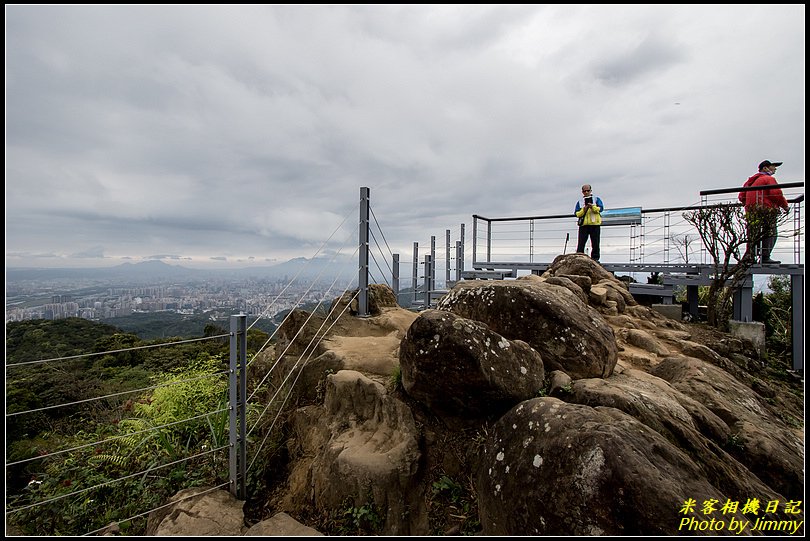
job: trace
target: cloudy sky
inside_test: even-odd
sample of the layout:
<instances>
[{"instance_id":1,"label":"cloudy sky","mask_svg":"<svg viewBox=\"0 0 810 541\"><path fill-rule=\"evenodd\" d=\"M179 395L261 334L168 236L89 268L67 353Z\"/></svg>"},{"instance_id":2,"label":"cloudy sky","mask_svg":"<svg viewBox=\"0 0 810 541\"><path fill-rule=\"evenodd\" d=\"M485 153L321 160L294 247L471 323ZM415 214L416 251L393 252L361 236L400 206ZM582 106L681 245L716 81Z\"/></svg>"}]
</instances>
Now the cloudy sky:
<instances>
[{"instance_id":1,"label":"cloudy sky","mask_svg":"<svg viewBox=\"0 0 810 541\"><path fill-rule=\"evenodd\" d=\"M493 217L559 214L571 211L582 183L590 182L608 206L656 207L696 203L701 189L740 186L762 159L785 161L777 176L781 182L804 180L805 116L805 5L687 6L129 6L12 6L5 7L6 95L6 266L106 266L158 257L192 267L263 265L299 256L312 257L333 232L337 241L355 244L360 186L370 187L372 209L391 251L410 255L413 243L470 224L472 213Z\"/></svg>"}]
</instances>

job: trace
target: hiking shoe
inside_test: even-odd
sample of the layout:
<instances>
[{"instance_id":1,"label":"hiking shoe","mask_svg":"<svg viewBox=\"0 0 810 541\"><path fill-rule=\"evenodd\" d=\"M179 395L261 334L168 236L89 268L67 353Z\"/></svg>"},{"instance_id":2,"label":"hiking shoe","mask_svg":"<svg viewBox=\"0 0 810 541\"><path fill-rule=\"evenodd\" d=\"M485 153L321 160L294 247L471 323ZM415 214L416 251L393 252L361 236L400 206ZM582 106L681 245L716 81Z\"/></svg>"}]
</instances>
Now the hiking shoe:
<instances>
[{"instance_id":1,"label":"hiking shoe","mask_svg":"<svg viewBox=\"0 0 810 541\"><path fill-rule=\"evenodd\" d=\"M781 264L781 261L775 260L768 258L762 260L762 264Z\"/></svg>"}]
</instances>

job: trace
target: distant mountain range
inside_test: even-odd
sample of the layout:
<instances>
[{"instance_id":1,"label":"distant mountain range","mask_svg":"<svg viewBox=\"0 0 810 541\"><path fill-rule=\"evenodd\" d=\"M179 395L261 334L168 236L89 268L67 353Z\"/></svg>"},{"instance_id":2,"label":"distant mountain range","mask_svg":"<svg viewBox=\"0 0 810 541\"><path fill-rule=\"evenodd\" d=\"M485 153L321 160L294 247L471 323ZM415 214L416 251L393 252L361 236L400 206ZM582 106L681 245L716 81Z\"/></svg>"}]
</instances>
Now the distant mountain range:
<instances>
[{"instance_id":1,"label":"distant mountain range","mask_svg":"<svg viewBox=\"0 0 810 541\"><path fill-rule=\"evenodd\" d=\"M139 281L171 280L175 281L214 278L235 278L239 279L258 278L292 278L296 276L306 279L313 279L320 275L324 278L340 276L342 280L357 276L358 262L343 258L334 261L324 258L307 259L302 257L293 259L277 265L234 269L194 269L176 265L172 265L156 260L137 263L126 263L112 267L80 268L6 268L6 282L34 280L87 280Z\"/></svg>"}]
</instances>

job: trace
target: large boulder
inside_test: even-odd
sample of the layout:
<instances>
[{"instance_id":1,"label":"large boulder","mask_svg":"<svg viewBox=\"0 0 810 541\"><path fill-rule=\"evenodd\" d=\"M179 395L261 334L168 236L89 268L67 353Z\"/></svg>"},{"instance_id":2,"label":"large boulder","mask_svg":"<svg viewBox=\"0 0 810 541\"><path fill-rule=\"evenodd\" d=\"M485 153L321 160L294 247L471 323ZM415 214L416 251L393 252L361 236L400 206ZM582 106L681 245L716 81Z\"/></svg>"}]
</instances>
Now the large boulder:
<instances>
[{"instance_id":1,"label":"large boulder","mask_svg":"<svg viewBox=\"0 0 810 541\"><path fill-rule=\"evenodd\" d=\"M486 444L476 480L480 520L485 535L670 535L677 532L683 516L678 511L689 497L699 502L712 499L725 502L725 495L705 480L700 470L689 457L659 434L632 417L616 409L569 404L547 396L524 402L512 409L497 422Z\"/></svg>"},{"instance_id":2,"label":"large boulder","mask_svg":"<svg viewBox=\"0 0 810 541\"><path fill-rule=\"evenodd\" d=\"M485 323L491 330L510 340L521 340L527 343L541 355L546 369L565 371L573 379L593 377L609 377L617 361L617 346L613 330L596 310L582 302L579 296L566 287L533 280L515 280L511 281L461 281L436 304L438 309L452 312L460 316Z\"/></svg>"},{"instance_id":3,"label":"large boulder","mask_svg":"<svg viewBox=\"0 0 810 541\"><path fill-rule=\"evenodd\" d=\"M591 284L596 284L604 280L618 282L623 289L628 289L614 275L588 256L578 253L562 255L556 257L543 275L543 277L558 276L573 276L586 277L590 279Z\"/></svg>"},{"instance_id":4,"label":"large boulder","mask_svg":"<svg viewBox=\"0 0 810 541\"><path fill-rule=\"evenodd\" d=\"M592 407L605 406L617 408L640 421L663 436L671 443L687 453L700 469L703 476L715 487L721 487L728 496L737 501L744 501L753 494L769 501L781 498L779 494L765 484L728 453L725 449L732 434L731 428L703 404L682 393L663 380L640 370L627 369L606 379L584 379L573 382L567 401L588 405Z\"/></svg>"},{"instance_id":5,"label":"large boulder","mask_svg":"<svg viewBox=\"0 0 810 541\"><path fill-rule=\"evenodd\" d=\"M445 311L427 310L414 321L400 346L400 364L404 389L409 395L433 409L461 417L472 417L502 413L523 400L535 397L544 385L544 367L540 355L527 344L519 340L511 341L492 331L483 324Z\"/></svg>"},{"instance_id":6,"label":"large boulder","mask_svg":"<svg viewBox=\"0 0 810 541\"><path fill-rule=\"evenodd\" d=\"M668 381L670 385L682 393L701 403L729 426L730 434L725 445L726 449L773 490L791 499L801 499L804 491L804 438L788 427L773 413L760 395L721 369L703 360L683 355L678 355L666 358L651 370L652 374Z\"/></svg>"},{"instance_id":7,"label":"large boulder","mask_svg":"<svg viewBox=\"0 0 810 541\"><path fill-rule=\"evenodd\" d=\"M368 315L377 315L381 314L384 308L398 307L396 296L391 288L384 284L369 284L367 292L368 294ZM347 312L355 316L359 312L358 289L347 291L333 302L330 308L330 312Z\"/></svg>"}]
</instances>

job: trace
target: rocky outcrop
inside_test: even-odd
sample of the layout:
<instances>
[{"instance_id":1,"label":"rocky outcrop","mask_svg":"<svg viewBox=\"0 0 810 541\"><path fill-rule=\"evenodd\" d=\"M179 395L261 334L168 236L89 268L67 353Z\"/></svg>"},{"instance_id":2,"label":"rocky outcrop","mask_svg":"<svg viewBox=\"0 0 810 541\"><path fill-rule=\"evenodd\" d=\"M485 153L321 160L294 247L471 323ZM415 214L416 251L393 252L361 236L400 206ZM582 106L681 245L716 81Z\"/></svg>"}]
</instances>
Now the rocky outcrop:
<instances>
[{"instance_id":1,"label":"rocky outcrop","mask_svg":"<svg viewBox=\"0 0 810 541\"><path fill-rule=\"evenodd\" d=\"M693 461L658 433L617 409L569 404L555 398L538 398L519 404L500 419L484 450L483 462L477 477L481 521L485 535L670 535L679 523L678 505L687 495L699 501L712 499L725 500L723 493L704 479Z\"/></svg>"},{"instance_id":2,"label":"rocky outcrop","mask_svg":"<svg viewBox=\"0 0 810 541\"><path fill-rule=\"evenodd\" d=\"M470 320L439 310L426 310L415 320L402 342L400 357L403 386L407 394L435 411L461 417L479 417L504 412L517 403L535 397L544 386L545 375L543 363L539 354L526 343L518 340L511 341L492 331L482 323Z\"/></svg>"},{"instance_id":3,"label":"rocky outcrop","mask_svg":"<svg viewBox=\"0 0 810 541\"><path fill-rule=\"evenodd\" d=\"M175 495L171 500L175 504L152 513L149 518L146 535L195 537L202 536L238 536L242 535L281 536L317 536L324 535L315 530L300 523L285 513L279 513L248 528L244 524L243 503L226 491L196 488L183 490ZM114 535L119 533L118 528L110 528L107 534L103 532L99 535Z\"/></svg>"},{"instance_id":4,"label":"rocky outcrop","mask_svg":"<svg viewBox=\"0 0 810 541\"><path fill-rule=\"evenodd\" d=\"M396 307L382 289L373 298L380 300L369 318L352 317L351 295L334 302L339 312L300 332L290 324L276 348L275 383L294 382L295 406L286 412L287 459L284 477L275 480L276 491L261 504L267 512L248 529L233 501L218 502L224 513L236 515L220 522L235 535L254 535L270 517L326 532L342 517L374 517L370 533L397 535L477 533L485 535L601 535L758 534L754 524L790 525L789 533L803 534L803 515L800 504L804 487L804 433L784 421L802 412L802 404L749 371L761 365L751 346L727 336L702 340L697 330L637 304L622 283L584 255L574 254L557 258L546 274L507 281L460 282L433 309L417 314ZM194 531L219 532L199 505L172 509L152 518L152 533L171 534ZM723 530L708 530L709 520L724 521ZM301 336L316 340L313 346L297 342Z\"/></svg>"},{"instance_id":5,"label":"rocky outcrop","mask_svg":"<svg viewBox=\"0 0 810 541\"><path fill-rule=\"evenodd\" d=\"M182 490L170 500L174 505L159 510L150 515L147 526L147 535L162 535L203 536L240 535L244 532L243 503L226 491L200 488Z\"/></svg>"},{"instance_id":6,"label":"rocky outcrop","mask_svg":"<svg viewBox=\"0 0 810 541\"><path fill-rule=\"evenodd\" d=\"M383 520L381 533L392 535L411 535L423 531L427 527L424 499L418 476L420 461L419 436L411 412L404 403L389 395L383 385L369 379L358 372L344 370L327 376L327 389L323 407L311 406L295 411L291 421L293 433L298 435L291 443L295 463L289 478L290 491L284 500L291 509L309 504L318 509L362 508L367 505L377 508Z\"/></svg>"},{"instance_id":7,"label":"rocky outcrop","mask_svg":"<svg viewBox=\"0 0 810 541\"><path fill-rule=\"evenodd\" d=\"M736 380L723 370L699 359L685 356L667 357L651 373L668 382L674 388L702 404L724 422L729 432L725 441L717 441L722 445L726 445L731 453L752 473L767 483L774 491L792 499L801 499L804 490L803 443L770 409L760 395L750 388Z\"/></svg>"},{"instance_id":8,"label":"rocky outcrop","mask_svg":"<svg viewBox=\"0 0 810 541\"><path fill-rule=\"evenodd\" d=\"M244 535L251 536L322 536L323 534L312 528L301 524L286 513L281 512L250 527Z\"/></svg>"},{"instance_id":9,"label":"rocky outcrop","mask_svg":"<svg viewBox=\"0 0 810 541\"><path fill-rule=\"evenodd\" d=\"M437 305L437 309L454 313L465 318L480 321L493 331L511 340L520 340L528 344L538 352L548 370L563 370L574 379L590 377L609 377L617 360L617 347L613 330L595 309L581 301L577 295L564 286L529 280L517 281L467 281L457 284Z\"/></svg>"}]
</instances>

